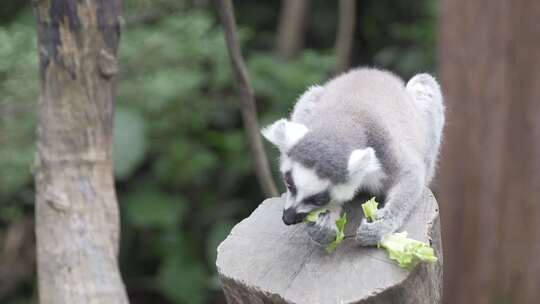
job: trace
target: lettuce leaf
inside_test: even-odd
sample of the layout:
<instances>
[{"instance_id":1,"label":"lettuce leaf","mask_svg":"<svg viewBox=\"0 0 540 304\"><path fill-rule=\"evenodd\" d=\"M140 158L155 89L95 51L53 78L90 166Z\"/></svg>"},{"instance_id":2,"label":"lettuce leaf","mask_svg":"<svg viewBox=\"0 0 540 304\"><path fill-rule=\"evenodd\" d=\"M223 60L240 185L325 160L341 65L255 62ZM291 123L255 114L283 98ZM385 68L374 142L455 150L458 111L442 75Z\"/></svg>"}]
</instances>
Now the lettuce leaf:
<instances>
[{"instance_id":1,"label":"lettuce leaf","mask_svg":"<svg viewBox=\"0 0 540 304\"><path fill-rule=\"evenodd\" d=\"M326 247L327 253L332 253L343 240L345 235L344 232L347 220L345 212L341 217L337 219L335 223L337 231L336 235L336 239ZM316 222L320 214L330 210L325 208L321 208L313 211L308 214L304 220L306 222L312 223Z\"/></svg>"},{"instance_id":2,"label":"lettuce leaf","mask_svg":"<svg viewBox=\"0 0 540 304\"><path fill-rule=\"evenodd\" d=\"M407 237L407 232L403 232L399 233L395 233L384 236L378 246L379 248L383 248L387 251L389 258L396 261L400 267L405 268L410 270L420 262L428 262L432 263L437 261L437 258L434 253L434 250L427 244Z\"/></svg>"},{"instance_id":3,"label":"lettuce leaf","mask_svg":"<svg viewBox=\"0 0 540 304\"><path fill-rule=\"evenodd\" d=\"M437 257L435 256L434 249L427 244L407 237L407 232L403 232L385 235L377 246L386 250L389 256L389 258L397 262L400 267L410 270L420 262L428 262L432 263L437 261ZM362 208L365 218L369 221L376 221L375 217L378 204L374 197L362 204Z\"/></svg>"},{"instance_id":4,"label":"lettuce leaf","mask_svg":"<svg viewBox=\"0 0 540 304\"><path fill-rule=\"evenodd\" d=\"M378 205L378 201L377 203L374 196L371 199L362 204L362 208L364 215L367 220L371 222L376 220L376 213Z\"/></svg>"},{"instance_id":5,"label":"lettuce leaf","mask_svg":"<svg viewBox=\"0 0 540 304\"><path fill-rule=\"evenodd\" d=\"M326 247L326 249L328 253L332 253L343 240L345 236L344 230L347 222L346 213L344 213L340 218L335 221L337 230L336 239Z\"/></svg>"},{"instance_id":6,"label":"lettuce leaf","mask_svg":"<svg viewBox=\"0 0 540 304\"><path fill-rule=\"evenodd\" d=\"M325 212L329 210L325 208L319 208L321 209L317 209L311 212L305 217L304 221L313 223L316 222L320 214Z\"/></svg>"}]
</instances>

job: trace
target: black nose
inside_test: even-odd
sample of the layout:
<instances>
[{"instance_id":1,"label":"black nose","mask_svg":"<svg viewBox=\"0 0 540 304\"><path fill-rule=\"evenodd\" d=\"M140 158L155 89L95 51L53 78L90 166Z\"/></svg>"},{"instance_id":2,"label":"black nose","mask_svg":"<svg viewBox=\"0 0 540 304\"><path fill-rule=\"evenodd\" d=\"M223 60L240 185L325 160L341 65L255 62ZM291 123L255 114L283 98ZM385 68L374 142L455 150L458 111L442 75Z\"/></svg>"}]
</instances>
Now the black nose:
<instances>
[{"instance_id":1,"label":"black nose","mask_svg":"<svg viewBox=\"0 0 540 304\"><path fill-rule=\"evenodd\" d=\"M292 208L288 208L283 211L283 215L282 219L283 221L286 225L290 225L297 224L303 221L303 220L306 215L306 213L298 213Z\"/></svg>"}]
</instances>

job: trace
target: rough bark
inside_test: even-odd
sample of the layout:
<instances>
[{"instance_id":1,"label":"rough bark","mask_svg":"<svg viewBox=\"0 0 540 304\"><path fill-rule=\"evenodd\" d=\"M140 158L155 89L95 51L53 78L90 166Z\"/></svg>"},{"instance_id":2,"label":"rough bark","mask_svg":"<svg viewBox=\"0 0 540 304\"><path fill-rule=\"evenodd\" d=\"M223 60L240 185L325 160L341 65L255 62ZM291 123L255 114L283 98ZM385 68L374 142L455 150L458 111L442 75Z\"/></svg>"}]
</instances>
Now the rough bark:
<instances>
[{"instance_id":1,"label":"rough bark","mask_svg":"<svg viewBox=\"0 0 540 304\"><path fill-rule=\"evenodd\" d=\"M361 209L359 203L348 207L348 223L346 229L346 238L334 253L330 254L310 240L303 224L292 226L285 226L281 220L284 199L276 198L265 201L254 211L252 215L234 227L229 236L218 248L217 266L222 287L229 304L268 303L347 303L370 304L394 303L411 304L433 304L440 303L442 296L442 252L440 236L440 228L437 204L431 193L427 191L403 228L413 238L426 242L431 242L439 259L438 263L417 265L411 272L404 270L388 259L386 253L382 249L359 247L354 243L354 235L360 219Z\"/></svg>"},{"instance_id":2,"label":"rough bark","mask_svg":"<svg viewBox=\"0 0 540 304\"><path fill-rule=\"evenodd\" d=\"M537 99L540 94L540 21L540 1L528 0L505 1L479 0L443 0L442 7L440 46L441 80L449 110L449 117L440 169L439 190L444 228L446 268L445 303L537 303L540 296L540 244L537 240L540 233L540 157L540 104Z\"/></svg>"},{"instance_id":3,"label":"rough bark","mask_svg":"<svg viewBox=\"0 0 540 304\"><path fill-rule=\"evenodd\" d=\"M112 168L112 136L114 77L117 70L116 56L121 26L121 0L102 1L98 0L40 0L33 3L37 20L41 86L38 108L37 151L34 170L36 187L36 205L35 209L39 298L40 303L128 303L118 266L119 217Z\"/></svg>"},{"instance_id":4,"label":"rough bark","mask_svg":"<svg viewBox=\"0 0 540 304\"><path fill-rule=\"evenodd\" d=\"M304 39L304 31L306 18L307 8L309 4L309 0L282 0L281 9L278 24L276 42L278 56L286 61L294 58L302 48Z\"/></svg>"},{"instance_id":5,"label":"rough bark","mask_svg":"<svg viewBox=\"0 0 540 304\"><path fill-rule=\"evenodd\" d=\"M255 162L255 171L260 185L266 197L270 197L277 196L278 192L269 167L267 155L263 145L259 129L255 99L253 89L248 74L246 65L241 53L240 47L238 41L236 25L233 6L231 0L215 0L222 25L223 25L226 42L236 80L238 84L240 95L240 104L242 116L249 146Z\"/></svg>"},{"instance_id":6,"label":"rough bark","mask_svg":"<svg viewBox=\"0 0 540 304\"><path fill-rule=\"evenodd\" d=\"M339 0L339 11L338 26L335 45L336 65L333 73L338 74L348 69L350 65L350 61L354 38L354 31L356 20L356 0Z\"/></svg>"}]
</instances>

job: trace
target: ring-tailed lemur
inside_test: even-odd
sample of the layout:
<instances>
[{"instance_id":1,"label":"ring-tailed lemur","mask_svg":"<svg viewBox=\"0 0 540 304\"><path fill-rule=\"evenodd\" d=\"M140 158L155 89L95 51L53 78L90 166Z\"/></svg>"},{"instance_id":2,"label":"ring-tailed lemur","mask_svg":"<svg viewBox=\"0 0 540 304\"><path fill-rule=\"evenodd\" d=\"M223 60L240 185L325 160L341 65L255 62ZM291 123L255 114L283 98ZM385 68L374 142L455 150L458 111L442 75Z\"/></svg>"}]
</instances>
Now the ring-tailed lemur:
<instances>
[{"instance_id":1,"label":"ring-tailed lemur","mask_svg":"<svg viewBox=\"0 0 540 304\"><path fill-rule=\"evenodd\" d=\"M378 210L376 222L367 222L364 218L357 231L356 240L363 245L373 245L378 243L383 235L394 232L399 229L426 187L433 178L444 124L444 107L439 85L433 77L427 74L416 75L405 85L402 80L390 72L365 68L350 71L331 80L322 86L311 86L298 100L289 120L281 119L262 130L263 136L278 147L281 153L280 168L287 190L283 221L287 225L300 223L309 212L322 207L330 208L330 212L322 213L315 224L310 226L309 235L324 246L335 238L335 220L340 216L342 204L352 199L358 191L385 196L384 207Z\"/></svg>"}]
</instances>

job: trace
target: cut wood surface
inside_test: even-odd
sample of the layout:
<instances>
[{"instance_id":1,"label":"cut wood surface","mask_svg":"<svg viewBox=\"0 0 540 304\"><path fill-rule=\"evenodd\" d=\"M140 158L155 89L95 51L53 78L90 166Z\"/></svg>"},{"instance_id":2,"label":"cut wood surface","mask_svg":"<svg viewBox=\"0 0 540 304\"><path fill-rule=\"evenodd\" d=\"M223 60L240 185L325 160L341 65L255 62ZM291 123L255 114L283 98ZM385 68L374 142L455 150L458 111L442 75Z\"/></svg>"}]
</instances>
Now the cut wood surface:
<instances>
[{"instance_id":1,"label":"cut wood surface","mask_svg":"<svg viewBox=\"0 0 540 304\"><path fill-rule=\"evenodd\" d=\"M329 254L310 239L307 234L305 225L286 226L282 223L281 216L284 200L280 198L273 198L265 201L247 218L234 227L230 234L218 248L217 266L223 290L229 303L404 303L427 304L440 303L442 282L442 264L439 215L437 204L431 192L427 191L403 228L409 233L409 237L425 242L431 242L440 261L433 264L420 264L410 272L399 267L392 261L388 259L386 252L381 249L360 247L354 243L354 233L359 223L361 211L360 201L348 207L348 223L346 229L346 238L334 253Z\"/></svg>"}]
</instances>

